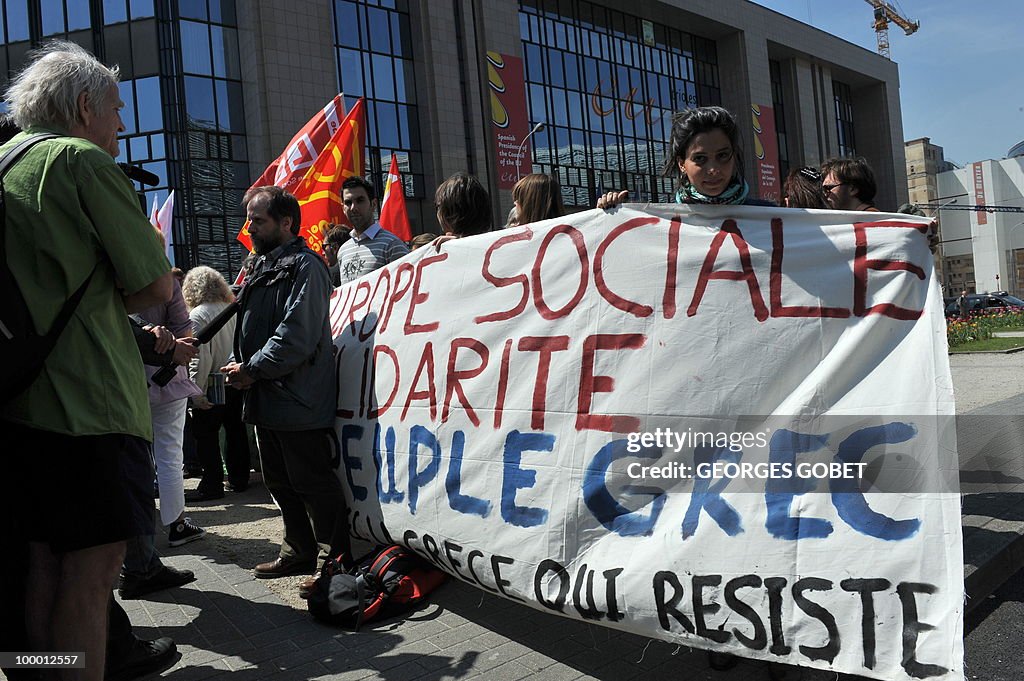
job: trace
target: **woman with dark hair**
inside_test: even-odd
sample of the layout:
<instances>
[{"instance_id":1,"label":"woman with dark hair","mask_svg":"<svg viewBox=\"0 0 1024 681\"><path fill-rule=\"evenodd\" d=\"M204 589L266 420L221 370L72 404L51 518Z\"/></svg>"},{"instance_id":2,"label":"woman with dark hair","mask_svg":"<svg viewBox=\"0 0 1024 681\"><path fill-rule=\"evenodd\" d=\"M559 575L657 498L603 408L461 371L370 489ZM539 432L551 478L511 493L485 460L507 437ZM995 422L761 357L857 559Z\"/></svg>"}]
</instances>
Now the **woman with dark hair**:
<instances>
[{"instance_id":1,"label":"woman with dark hair","mask_svg":"<svg viewBox=\"0 0 1024 681\"><path fill-rule=\"evenodd\" d=\"M554 177L544 174L534 173L523 177L513 186L512 193L516 215L516 224L527 224L553 218L560 217L565 214L560 185Z\"/></svg>"},{"instance_id":2,"label":"woman with dark hair","mask_svg":"<svg viewBox=\"0 0 1024 681\"><path fill-rule=\"evenodd\" d=\"M662 176L678 178L675 202L689 204L728 205L775 205L770 202L749 197L749 186L743 176L743 164L739 141L738 127L732 114L722 107L712 106L686 110L674 115L671 136L669 142L670 152L663 169ZM601 208L611 208L628 198L628 191L608 193L600 197L597 206Z\"/></svg>"},{"instance_id":3,"label":"woman with dark hair","mask_svg":"<svg viewBox=\"0 0 1024 681\"><path fill-rule=\"evenodd\" d=\"M445 235L458 238L481 234L491 230L491 201L488 193L478 179L464 172L457 172L447 179L436 189L435 202L438 223Z\"/></svg>"},{"instance_id":4,"label":"woman with dark hair","mask_svg":"<svg viewBox=\"0 0 1024 681\"><path fill-rule=\"evenodd\" d=\"M791 208L828 209L826 198L822 185L822 176L816 168L804 167L789 172L783 186L783 206Z\"/></svg>"},{"instance_id":5,"label":"woman with dark hair","mask_svg":"<svg viewBox=\"0 0 1024 681\"><path fill-rule=\"evenodd\" d=\"M738 127L733 116L724 108L713 106L686 110L674 115L670 141L670 153L665 162L662 175L677 178L676 203L711 205L775 205L770 202L750 197L748 185L743 176L743 163L739 143ZM708 661L713 670L726 670L736 665L738 658L726 653L708 651ZM628 197L628 191L606 193L600 198L596 207L608 209L616 206Z\"/></svg>"}]
</instances>

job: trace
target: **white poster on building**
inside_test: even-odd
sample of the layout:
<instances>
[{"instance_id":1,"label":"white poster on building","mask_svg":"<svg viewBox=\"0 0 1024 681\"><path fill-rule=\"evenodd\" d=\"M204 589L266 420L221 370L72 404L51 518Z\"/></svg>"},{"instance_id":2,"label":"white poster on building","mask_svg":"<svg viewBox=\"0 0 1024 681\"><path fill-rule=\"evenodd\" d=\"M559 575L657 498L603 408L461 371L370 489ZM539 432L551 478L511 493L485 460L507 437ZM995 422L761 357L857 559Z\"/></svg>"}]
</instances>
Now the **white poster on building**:
<instances>
[{"instance_id":1,"label":"white poster on building","mask_svg":"<svg viewBox=\"0 0 1024 681\"><path fill-rule=\"evenodd\" d=\"M940 293L933 276L923 218L750 207L699 208L660 205L591 212L425 248L335 292L331 307L340 382L337 426L355 533L367 539L402 542L460 580L544 611L690 646L883 679L961 679L963 577L953 402Z\"/></svg>"}]
</instances>

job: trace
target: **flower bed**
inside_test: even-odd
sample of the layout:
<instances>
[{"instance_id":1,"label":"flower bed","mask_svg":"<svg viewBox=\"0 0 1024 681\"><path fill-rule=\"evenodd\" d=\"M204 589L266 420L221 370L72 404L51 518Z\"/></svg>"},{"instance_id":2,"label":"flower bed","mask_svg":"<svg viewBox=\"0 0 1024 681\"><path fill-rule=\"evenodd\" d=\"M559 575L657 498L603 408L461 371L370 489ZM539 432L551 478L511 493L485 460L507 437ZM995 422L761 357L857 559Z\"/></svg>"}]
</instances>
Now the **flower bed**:
<instances>
[{"instance_id":1,"label":"flower bed","mask_svg":"<svg viewBox=\"0 0 1024 681\"><path fill-rule=\"evenodd\" d=\"M996 311L985 313L973 313L967 318L954 317L947 320L947 339L950 347L970 342L992 338L993 331L1001 329L1017 327L1024 327L1024 308L1001 308Z\"/></svg>"}]
</instances>

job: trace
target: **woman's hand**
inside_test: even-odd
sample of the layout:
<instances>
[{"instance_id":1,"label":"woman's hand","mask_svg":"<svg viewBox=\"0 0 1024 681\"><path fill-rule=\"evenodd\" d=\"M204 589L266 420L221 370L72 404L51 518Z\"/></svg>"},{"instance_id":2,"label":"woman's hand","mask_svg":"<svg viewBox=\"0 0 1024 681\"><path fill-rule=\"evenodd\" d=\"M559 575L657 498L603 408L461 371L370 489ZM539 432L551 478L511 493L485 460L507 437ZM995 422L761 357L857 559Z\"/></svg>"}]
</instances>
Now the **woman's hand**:
<instances>
[{"instance_id":1,"label":"woman's hand","mask_svg":"<svg viewBox=\"0 0 1024 681\"><path fill-rule=\"evenodd\" d=\"M174 352L171 360L178 365L186 365L195 357L199 354L199 348L194 345L194 339L190 338L182 338L174 341Z\"/></svg>"},{"instance_id":2,"label":"woman's hand","mask_svg":"<svg viewBox=\"0 0 1024 681\"><path fill-rule=\"evenodd\" d=\"M453 235L443 235L438 237L431 242L431 246L439 253L441 252L441 246L446 242L457 238L459 238Z\"/></svg>"},{"instance_id":3,"label":"woman's hand","mask_svg":"<svg viewBox=\"0 0 1024 681\"><path fill-rule=\"evenodd\" d=\"M154 351L159 354L163 354L171 350L175 344L175 337L165 326L153 325L144 329L154 335L156 339L154 345Z\"/></svg>"},{"instance_id":4,"label":"woman's hand","mask_svg":"<svg viewBox=\"0 0 1024 681\"><path fill-rule=\"evenodd\" d=\"M193 396L189 398L190 405L195 409L206 410L212 409L214 405L207 399L205 395L201 395L197 396Z\"/></svg>"},{"instance_id":5,"label":"woman's hand","mask_svg":"<svg viewBox=\"0 0 1024 681\"><path fill-rule=\"evenodd\" d=\"M629 194L628 190L622 190L624 191L613 192L609 192L599 197L597 204L597 208L601 208L607 210L616 207L627 199Z\"/></svg>"},{"instance_id":6,"label":"woman's hand","mask_svg":"<svg viewBox=\"0 0 1024 681\"><path fill-rule=\"evenodd\" d=\"M938 232L938 222L934 220L929 224L928 235L928 240L929 248L932 254L935 254L940 243L940 240Z\"/></svg>"}]
</instances>

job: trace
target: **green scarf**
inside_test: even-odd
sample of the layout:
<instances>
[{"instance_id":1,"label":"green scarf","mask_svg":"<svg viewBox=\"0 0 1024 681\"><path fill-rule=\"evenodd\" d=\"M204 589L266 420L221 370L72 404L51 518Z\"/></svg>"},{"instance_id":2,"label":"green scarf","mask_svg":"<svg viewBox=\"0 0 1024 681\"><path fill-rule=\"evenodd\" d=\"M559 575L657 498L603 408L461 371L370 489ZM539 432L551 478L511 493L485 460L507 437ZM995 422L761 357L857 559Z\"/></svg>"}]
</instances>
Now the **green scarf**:
<instances>
[{"instance_id":1,"label":"green scarf","mask_svg":"<svg viewBox=\"0 0 1024 681\"><path fill-rule=\"evenodd\" d=\"M676 203L720 204L735 205L743 204L747 199L749 192L749 188L745 180L734 177L725 190L717 196L707 196L697 191L693 185L688 183L678 190L675 197Z\"/></svg>"}]
</instances>

